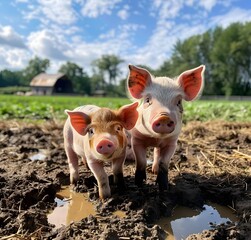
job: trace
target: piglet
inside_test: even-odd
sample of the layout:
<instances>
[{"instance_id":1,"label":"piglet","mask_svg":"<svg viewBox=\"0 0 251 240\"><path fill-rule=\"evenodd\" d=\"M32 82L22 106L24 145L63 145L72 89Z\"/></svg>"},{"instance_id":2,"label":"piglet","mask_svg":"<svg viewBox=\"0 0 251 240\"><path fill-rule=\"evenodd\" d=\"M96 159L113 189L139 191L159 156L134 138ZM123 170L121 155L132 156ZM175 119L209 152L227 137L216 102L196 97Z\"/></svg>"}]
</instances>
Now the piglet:
<instances>
[{"instance_id":1,"label":"piglet","mask_svg":"<svg viewBox=\"0 0 251 240\"><path fill-rule=\"evenodd\" d=\"M133 104L122 106L119 110L114 111L107 108L103 108L93 105L87 105L76 108L72 111L66 110L68 117L64 126L64 145L68 161L70 173L70 183L75 184L79 178L78 167L78 156L82 157L82 160L87 163L88 166L94 175L98 183L99 193L100 198L103 199L110 197L111 193L107 175L103 166L105 162L112 162L112 166L114 181L120 188L124 188L123 167L126 153L127 139L125 130L129 130L133 128L137 120L138 116L137 107L139 103L133 103Z\"/></svg>"},{"instance_id":2,"label":"piglet","mask_svg":"<svg viewBox=\"0 0 251 240\"><path fill-rule=\"evenodd\" d=\"M203 65L193 69L184 72L177 77L173 79L166 77L154 77L145 69L130 65L129 66L129 70L130 70L127 82L128 95L133 99L141 102L138 108L139 117L135 126L131 131L132 145L136 161L135 183L139 186L141 186L146 178L146 150L149 146L154 147L154 156L152 170L157 176L156 182L157 181L160 191L167 190L168 182L168 168L170 160L174 153L176 148L178 138L181 131L182 123L182 112L183 114L182 100L191 101L197 98L202 92L204 84L204 74L205 66Z\"/></svg>"}]
</instances>

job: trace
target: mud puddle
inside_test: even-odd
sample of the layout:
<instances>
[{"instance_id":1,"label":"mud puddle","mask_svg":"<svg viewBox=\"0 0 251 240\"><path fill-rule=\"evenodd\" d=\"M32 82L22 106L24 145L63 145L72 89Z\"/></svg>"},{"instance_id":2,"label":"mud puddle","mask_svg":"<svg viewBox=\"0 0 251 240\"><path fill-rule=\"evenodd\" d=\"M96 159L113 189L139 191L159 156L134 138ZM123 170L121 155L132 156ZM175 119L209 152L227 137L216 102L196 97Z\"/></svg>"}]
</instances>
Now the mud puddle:
<instances>
[{"instance_id":1,"label":"mud puddle","mask_svg":"<svg viewBox=\"0 0 251 240\"><path fill-rule=\"evenodd\" d=\"M58 192L56 196L55 201L57 203L57 207L50 213L47 216L49 224L50 223L55 225L55 228L60 228L60 227L69 225L72 222L80 221L82 219L89 216L90 215L95 215L94 205L90 202L89 203L87 193L79 193L72 191L68 186L63 188Z\"/></svg>"},{"instance_id":2,"label":"mud puddle","mask_svg":"<svg viewBox=\"0 0 251 240\"><path fill-rule=\"evenodd\" d=\"M51 224L55 225L55 229L59 228L63 226L68 226L72 222L76 222L90 215L97 215L94 204L88 200L88 193L81 193L73 191L70 186L66 186L61 189L56 195L55 201L57 205L53 211L47 215L48 221ZM120 218L127 217L124 211L117 210L112 213Z\"/></svg>"},{"instance_id":3,"label":"mud puddle","mask_svg":"<svg viewBox=\"0 0 251 240\"><path fill-rule=\"evenodd\" d=\"M202 207L205 208L201 211L193 209L187 207L179 206L175 208L171 217L164 218L160 219L157 223L166 231L168 235L166 240L177 240L186 239L190 234L199 233L206 229L210 229L214 226L222 223L233 222L237 222L238 220L233 210L225 206L222 206L215 203L209 202Z\"/></svg>"},{"instance_id":4,"label":"mud puddle","mask_svg":"<svg viewBox=\"0 0 251 240\"><path fill-rule=\"evenodd\" d=\"M203 230L210 229L214 226L222 223L233 222L233 223L238 221L233 210L228 207L217 204L215 203L209 202L203 206L204 208L202 211L182 206L178 206L174 209L171 217L162 218L157 222L167 234L166 240L179 240L184 239L191 234L203 232ZM47 215L48 222L55 225L55 230L63 226L68 226L71 222L76 222L91 215L98 217L95 208L95 203L88 201L88 193L80 193L71 190L70 186L64 186L57 194L55 200L57 206L52 212ZM127 214L123 211L116 211L111 214L120 218L125 218Z\"/></svg>"}]
</instances>

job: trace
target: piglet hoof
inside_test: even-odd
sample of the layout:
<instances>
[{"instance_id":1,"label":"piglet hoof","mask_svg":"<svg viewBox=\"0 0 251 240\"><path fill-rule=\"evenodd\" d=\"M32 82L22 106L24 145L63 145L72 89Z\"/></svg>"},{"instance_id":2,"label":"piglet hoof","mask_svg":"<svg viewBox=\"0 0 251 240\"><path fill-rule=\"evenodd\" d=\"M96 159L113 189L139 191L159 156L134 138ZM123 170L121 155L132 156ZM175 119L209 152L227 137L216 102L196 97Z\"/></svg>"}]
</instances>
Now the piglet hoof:
<instances>
[{"instance_id":1,"label":"piglet hoof","mask_svg":"<svg viewBox=\"0 0 251 240\"><path fill-rule=\"evenodd\" d=\"M74 191L76 191L76 189L78 184L78 180L76 179L74 179L70 181L70 189Z\"/></svg>"},{"instance_id":2,"label":"piglet hoof","mask_svg":"<svg viewBox=\"0 0 251 240\"><path fill-rule=\"evenodd\" d=\"M125 190L126 186L125 188L125 183L124 178L122 173L118 173L120 174L115 174L114 177L114 182L117 186L119 190Z\"/></svg>"},{"instance_id":3,"label":"piglet hoof","mask_svg":"<svg viewBox=\"0 0 251 240\"><path fill-rule=\"evenodd\" d=\"M104 200L111 197L111 192L110 187L105 184L102 185L104 186L99 186L99 195L100 199Z\"/></svg>"},{"instance_id":4,"label":"piglet hoof","mask_svg":"<svg viewBox=\"0 0 251 240\"><path fill-rule=\"evenodd\" d=\"M162 168L161 167L158 173L156 181L159 186L159 191L162 192L166 190L168 190L168 174L167 170L166 170Z\"/></svg>"},{"instance_id":5,"label":"piglet hoof","mask_svg":"<svg viewBox=\"0 0 251 240\"><path fill-rule=\"evenodd\" d=\"M136 170L135 175L135 183L138 187L142 187L143 185L143 181L146 180L146 174L145 170Z\"/></svg>"}]
</instances>

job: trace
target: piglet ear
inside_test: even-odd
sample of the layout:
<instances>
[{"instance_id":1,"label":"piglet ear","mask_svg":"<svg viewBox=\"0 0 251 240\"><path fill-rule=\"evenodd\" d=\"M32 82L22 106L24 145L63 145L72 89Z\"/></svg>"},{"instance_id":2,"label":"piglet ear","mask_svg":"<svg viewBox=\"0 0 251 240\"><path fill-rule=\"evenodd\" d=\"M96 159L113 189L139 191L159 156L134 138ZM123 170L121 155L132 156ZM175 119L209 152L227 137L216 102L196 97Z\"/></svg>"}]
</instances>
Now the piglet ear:
<instances>
[{"instance_id":1,"label":"piglet ear","mask_svg":"<svg viewBox=\"0 0 251 240\"><path fill-rule=\"evenodd\" d=\"M118 110L118 115L125 129L129 130L133 128L135 125L137 121L138 117L138 111L136 110L138 106L138 102L135 102L135 103L128 105L126 105L122 107Z\"/></svg>"},{"instance_id":2,"label":"piglet ear","mask_svg":"<svg viewBox=\"0 0 251 240\"><path fill-rule=\"evenodd\" d=\"M65 112L67 113L70 119L70 122L72 126L80 135L84 135L86 134L86 130L87 126L91 123L91 118L86 114L82 112L76 111L72 111L66 110Z\"/></svg>"},{"instance_id":3,"label":"piglet ear","mask_svg":"<svg viewBox=\"0 0 251 240\"><path fill-rule=\"evenodd\" d=\"M178 77L179 84L180 84L184 91L185 95L184 99L187 101L191 101L195 99L199 96L203 89L204 85L204 75L205 67L206 66L202 65L198 67L184 72Z\"/></svg>"},{"instance_id":4,"label":"piglet ear","mask_svg":"<svg viewBox=\"0 0 251 240\"><path fill-rule=\"evenodd\" d=\"M129 71L130 69L129 75L127 81L127 88L129 92L132 97L138 99L142 98L142 93L148 84L149 85L151 82L151 74L146 70L142 68L137 67L132 65L129 65Z\"/></svg>"}]
</instances>

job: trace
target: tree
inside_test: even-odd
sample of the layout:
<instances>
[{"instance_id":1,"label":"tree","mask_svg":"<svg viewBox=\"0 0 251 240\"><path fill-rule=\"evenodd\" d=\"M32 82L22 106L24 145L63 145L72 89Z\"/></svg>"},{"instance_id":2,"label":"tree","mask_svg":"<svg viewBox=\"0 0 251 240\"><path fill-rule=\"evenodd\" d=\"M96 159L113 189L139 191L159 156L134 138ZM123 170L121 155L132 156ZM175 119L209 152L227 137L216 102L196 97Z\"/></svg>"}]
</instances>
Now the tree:
<instances>
[{"instance_id":1,"label":"tree","mask_svg":"<svg viewBox=\"0 0 251 240\"><path fill-rule=\"evenodd\" d=\"M240 95L242 91L241 88L241 84L242 78L239 73L240 64L238 60L237 51L236 47L238 44L240 38L240 34L241 24L239 23L234 23L224 30L216 41L212 53L212 61L217 64L213 71L217 77L223 84L223 90L226 96L235 95ZM242 58L246 54L241 54Z\"/></svg>"},{"instance_id":2,"label":"tree","mask_svg":"<svg viewBox=\"0 0 251 240\"><path fill-rule=\"evenodd\" d=\"M103 90L105 88L105 84L103 75L101 75L101 74L94 71L94 72L90 80L91 80L91 92L95 92L97 90Z\"/></svg>"},{"instance_id":3,"label":"tree","mask_svg":"<svg viewBox=\"0 0 251 240\"><path fill-rule=\"evenodd\" d=\"M240 23L234 23L224 29L219 26L200 35L193 36L183 41L178 41L175 46L172 54L169 60L165 61L157 71L159 73L172 77L176 76L185 70L204 64L206 65L204 94L231 95L251 95L251 34L251 23L242 24Z\"/></svg>"},{"instance_id":4,"label":"tree","mask_svg":"<svg viewBox=\"0 0 251 240\"><path fill-rule=\"evenodd\" d=\"M238 75L240 79L239 80L238 84L240 84L240 92L243 94L247 95L251 95L251 36L251 23L246 23L246 24L240 27L239 31L238 40L232 43L231 48L231 54L232 54L234 58L234 62L238 65Z\"/></svg>"},{"instance_id":5,"label":"tree","mask_svg":"<svg viewBox=\"0 0 251 240\"><path fill-rule=\"evenodd\" d=\"M222 33L222 31L223 31L221 27L218 27L213 30L209 30L200 36L200 39L198 47L198 51L200 55L200 59L198 65L200 64L204 64L206 66L206 70L204 74L206 82L206 86L203 91L205 95L222 95L224 94L223 89L223 83L215 74L214 69L217 69L217 64L216 62L212 60L212 54L215 44L215 43Z\"/></svg>"},{"instance_id":6,"label":"tree","mask_svg":"<svg viewBox=\"0 0 251 240\"><path fill-rule=\"evenodd\" d=\"M22 83L25 85L29 85L30 81L37 75L41 73L44 73L48 69L50 65L50 61L47 59L42 59L36 56L35 58L30 60L27 67L23 70L23 74L24 78L23 77Z\"/></svg>"},{"instance_id":7,"label":"tree","mask_svg":"<svg viewBox=\"0 0 251 240\"><path fill-rule=\"evenodd\" d=\"M143 68L150 72L151 74L155 75L156 71L150 67L149 66L140 64L141 65L137 65L137 67ZM156 73L156 75L157 75L157 74Z\"/></svg>"},{"instance_id":8,"label":"tree","mask_svg":"<svg viewBox=\"0 0 251 240\"><path fill-rule=\"evenodd\" d=\"M114 84L116 83L116 79L121 73L118 67L120 63L124 62L124 60L123 60L118 57L114 55L103 55L101 58L93 61L93 66L98 68L100 74L104 76L105 72L108 76L108 81L110 85Z\"/></svg>"},{"instance_id":9,"label":"tree","mask_svg":"<svg viewBox=\"0 0 251 240\"><path fill-rule=\"evenodd\" d=\"M88 94L88 96L91 92L91 88L90 79L88 75L84 72L83 68L82 68L76 64L71 62L66 62L66 64L64 64L60 67L59 72L60 72L67 75L67 76L73 83L73 88L74 92Z\"/></svg>"},{"instance_id":10,"label":"tree","mask_svg":"<svg viewBox=\"0 0 251 240\"><path fill-rule=\"evenodd\" d=\"M20 79L22 79L22 72L20 71L12 71L5 69L1 71L0 72L0 87L15 86L19 86L20 84Z\"/></svg>"}]
</instances>

